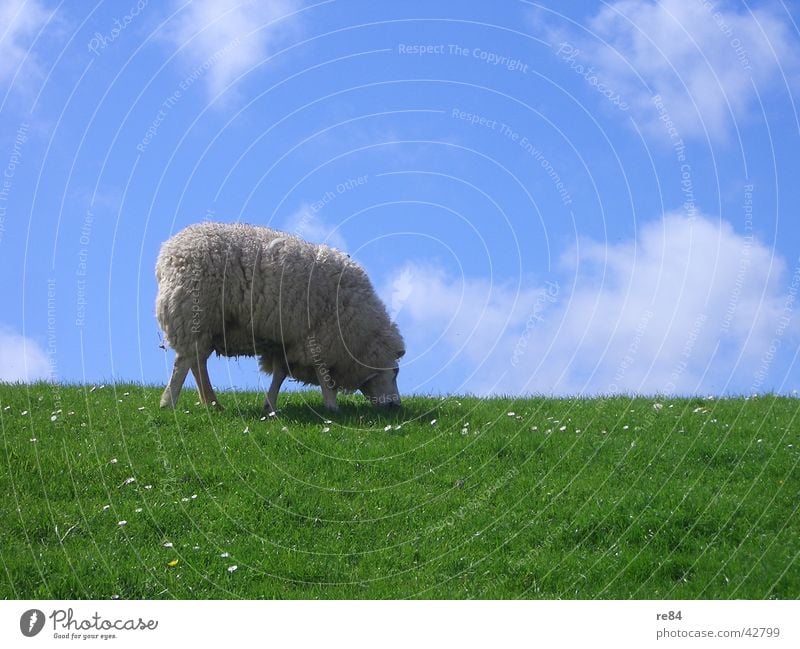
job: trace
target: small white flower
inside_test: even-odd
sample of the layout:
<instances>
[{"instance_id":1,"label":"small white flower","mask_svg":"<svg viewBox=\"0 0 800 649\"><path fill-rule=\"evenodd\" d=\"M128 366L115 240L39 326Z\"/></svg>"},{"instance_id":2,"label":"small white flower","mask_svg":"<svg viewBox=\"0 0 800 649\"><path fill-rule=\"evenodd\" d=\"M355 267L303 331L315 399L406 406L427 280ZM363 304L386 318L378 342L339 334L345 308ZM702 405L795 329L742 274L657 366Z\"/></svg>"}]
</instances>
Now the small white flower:
<instances>
[{"instance_id":1,"label":"small white flower","mask_svg":"<svg viewBox=\"0 0 800 649\"><path fill-rule=\"evenodd\" d=\"M625 430L629 429L629 425L624 425L623 428L623 430Z\"/></svg>"},{"instance_id":2,"label":"small white flower","mask_svg":"<svg viewBox=\"0 0 800 649\"><path fill-rule=\"evenodd\" d=\"M57 419L57 415L52 415L50 418L51 422L55 422Z\"/></svg>"},{"instance_id":3,"label":"small white flower","mask_svg":"<svg viewBox=\"0 0 800 649\"><path fill-rule=\"evenodd\" d=\"M653 409L657 411L659 411L663 408L663 404L661 403L654 403L653 405Z\"/></svg>"},{"instance_id":4,"label":"small white flower","mask_svg":"<svg viewBox=\"0 0 800 649\"><path fill-rule=\"evenodd\" d=\"M191 497L192 501L193 500L197 498L197 494L193 494Z\"/></svg>"},{"instance_id":5,"label":"small white flower","mask_svg":"<svg viewBox=\"0 0 800 649\"><path fill-rule=\"evenodd\" d=\"M512 411L511 411L507 413L507 416L511 417L515 416L516 413Z\"/></svg>"},{"instance_id":6,"label":"small white flower","mask_svg":"<svg viewBox=\"0 0 800 649\"><path fill-rule=\"evenodd\" d=\"M384 427L384 432L391 430L392 426L390 425L388 425Z\"/></svg>"},{"instance_id":7,"label":"small white flower","mask_svg":"<svg viewBox=\"0 0 800 649\"><path fill-rule=\"evenodd\" d=\"M285 426L284 425L281 429L281 432L288 432L288 428Z\"/></svg>"},{"instance_id":8,"label":"small white flower","mask_svg":"<svg viewBox=\"0 0 800 649\"><path fill-rule=\"evenodd\" d=\"M538 426L532 426L531 429L533 431L538 430Z\"/></svg>"},{"instance_id":9,"label":"small white flower","mask_svg":"<svg viewBox=\"0 0 800 649\"><path fill-rule=\"evenodd\" d=\"M105 511L109 509L110 507L111 506L107 504L103 506L102 511Z\"/></svg>"},{"instance_id":10,"label":"small white flower","mask_svg":"<svg viewBox=\"0 0 800 649\"><path fill-rule=\"evenodd\" d=\"M565 431L567 427L566 425L561 425L563 426L559 427L559 431Z\"/></svg>"},{"instance_id":11,"label":"small white flower","mask_svg":"<svg viewBox=\"0 0 800 649\"><path fill-rule=\"evenodd\" d=\"M238 566L236 565L232 565L227 568L227 570L230 574L231 573L235 572L238 568Z\"/></svg>"},{"instance_id":12,"label":"small white flower","mask_svg":"<svg viewBox=\"0 0 800 649\"><path fill-rule=\"evenodd\" d=\"M462 435L466 435L469 433L469 429L465 427L463 429L462 427L461 433Z\"/></svg>"},{"instance_id":13,"label":"small white flower","mask_svg":"<svg viewBox=\"0 0 800 649\"><path fill-rule=\"evenodd\" d=\"M430 425L435 425L437 421L437 418L436 420L435 418L430 421Z\"/></svg>"},{"instance_id":14,"label":"small white flower","mask_svg":"<svg viewBox=\"0 0 800 649\"><path fill-rule=\"evenodd\" d=\"M189 498L187 497L182 497L181 500L181 502L189 502Z\"/></svg>"},{"instance_id":15,"label":"small white flower","mask_svg":"<svg viewBox=\"0 0 800 649\"><path fill-rule=\"evenodd\" d=\"M135 477L130 477L126 479L125 480L123 484L125 485L128 485L133 483L137 481L136 480Z\"/></svg>"},{"instance_id":16,"label":"small white flower","mask_svg":"<svg viewBox=\"0 0 800 649\"><path fill-rule=\"evenodd\" d=\"M330 431L330 427L325 426L322 430L323 433L326 433Z\"/></svg>"},{"instance_id":17,"label":"small white flower","mask_svg":"<svg viewBox=\"0 0 800 649\"><path fill-rule=\"evenodd\" d=\"M125 520L121 520L118 522L118 526L122 527L123 526L127 525L127 521Z\"/></svg>"},{"instance_id":18,"label":"small white flower","mask_svg":"<svg viewBox=\"0 0 800 649\"><path fill-rule=\"evenodd\" d=\"M172 542L165 542L163 545L164 548L172 548L174 547Z\"/></svg>"},{"instance_id":19,"label":"small white flower","mask_svg":"<svg viewBox=\"0 0 800 649\"><path fill-rule=\"evenodd\" d=\"M230 553L226 551L226 552L221 553L220 556L222 558L226 558L230 557Z\"/></svg>"},{"instance_id":20,"label":"small white flower","mask_svg":"<svg viewBox=\"0 0 800 649\"><path fill-rule=\"evenodd\" d=\"M145 407L143 406L141 406L136 409L139 411L144 411L145 409Z\"/></svg>"},{"instance_id":21,"label":"small white flower","mask_svg":"<svg viewBox=\"0 0 800 649\"><path fill-rule=\"evenodd\" d=\"M331 424L332 422L332 420L326 419L323 423L327 424Z\"/></svg>"},{"instance_id":22,"label":"small white flower","mask_svg":"<svg viewBox=\"0 0 800 649\"><path fill-rule=\"evenodd\" d=\"M151 485L145 485L144 488L148 490L152 489L154 487Z\"/></svg>"},{"instance_id":23,"label":"small white flower","mask_svg":"<svg viewBox=\"0 0 800 649\"><path fill-rule=\"evenodd\" d=\"M140 507L135 509L135 513L140 513L144 510Z\"/></svg>"},{"instance_id":24,"label":"small white flower","mask_svg":"<svg viewBox=\"0 0 800 649\"><path fill-rule=\"evenodd\" d=\"M118 463L118 459L116 458L112 458L110 461L111 464L115 464Z\"/></svg>"},{"instance_id":25,"label":"small white flower","mask_svg":"<svg viewBox=\"0 0 800 649\"><path fill-rule=\"evenodd\" d=\"M250 431L249 426L246 426L243 432L245 434L249 433Z\"/></svg>"},{"instance_id":26,"label":"small white flower","mask_svg":"<svg viewBox=\"0 0 800 649\"><path fill-rule=\"evenodd\" d=\"M21 416L24 416L28 414L28 412L29 411L25 410L21 412Z\"/></svg>"},{"instance_id":27,"label":"small white flower","mask_svg":"<svg viewBox=\"0 0 800 649\"><path fill-rule=\"evenodd\" d=\"M129 396L130 394L130 392L127 392L127 391L123 393L123 396Z\"/></svg>"},{"instance_id":28,"label":"small white flower","mask_svg":"<svg viewBox=\"0 0 800 649\"><path fill-rule=\"evenodd\" d=\"M35 443L39 440L36 438L30 438L30 442Z\"/></svg>"}]
</instances>

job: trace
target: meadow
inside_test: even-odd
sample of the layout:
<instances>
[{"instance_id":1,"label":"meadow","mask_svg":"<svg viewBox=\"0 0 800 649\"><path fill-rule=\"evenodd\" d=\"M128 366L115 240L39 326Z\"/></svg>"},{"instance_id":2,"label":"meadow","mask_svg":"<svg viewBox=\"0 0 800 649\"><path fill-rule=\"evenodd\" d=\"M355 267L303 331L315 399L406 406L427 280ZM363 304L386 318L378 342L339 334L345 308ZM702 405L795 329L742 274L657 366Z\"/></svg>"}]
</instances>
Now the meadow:
<instances>
[{"instance_id":1,"label":"meadow","mask_svg":"<svg viewBox=\"0 0 800 649\"><path fill-rule=\"evenodd\" d=\"M157 408L161 388L133 385L0 385L0 562L0 597L7 599L312 598L751 599L800 597L800 441L797 398L769 396L724 399L598 398L594 399L409 397L400 413L379 414L357 396L340 397L341 413L326 414L319 391L284 393L279 416L261 419L262 394L221 392L224 412L209 411L186 389L175 412Z\"/></svg>"}]
</instances>

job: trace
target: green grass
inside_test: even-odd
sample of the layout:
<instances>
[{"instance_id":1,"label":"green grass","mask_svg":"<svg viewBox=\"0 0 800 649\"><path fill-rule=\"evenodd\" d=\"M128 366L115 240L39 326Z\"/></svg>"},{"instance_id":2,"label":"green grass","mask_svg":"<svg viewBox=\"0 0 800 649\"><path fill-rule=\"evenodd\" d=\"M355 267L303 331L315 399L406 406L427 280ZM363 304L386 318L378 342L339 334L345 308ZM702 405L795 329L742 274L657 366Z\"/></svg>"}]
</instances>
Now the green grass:
<instances>
[{"instance_id":1,"label":"green grass","mask_svg":"<svg viewBox=\"0 0 800 649\"><path fill-rule=\"evenodd\" d=\"M208 412L187 389L176 412L158 410L159 389L134 385L94 387L0 385L0 494L0 598L39 598L797 598L800 594L800 447L798 399L770 397L725 400L618 398L589 400L440 398L408 398L399 415L379 415L357 396L344 397L341 412L326 419L318 392L284 393L279 418L260 421L261 395L222 393L225 412Z\"/></svg>"}]
</instances>

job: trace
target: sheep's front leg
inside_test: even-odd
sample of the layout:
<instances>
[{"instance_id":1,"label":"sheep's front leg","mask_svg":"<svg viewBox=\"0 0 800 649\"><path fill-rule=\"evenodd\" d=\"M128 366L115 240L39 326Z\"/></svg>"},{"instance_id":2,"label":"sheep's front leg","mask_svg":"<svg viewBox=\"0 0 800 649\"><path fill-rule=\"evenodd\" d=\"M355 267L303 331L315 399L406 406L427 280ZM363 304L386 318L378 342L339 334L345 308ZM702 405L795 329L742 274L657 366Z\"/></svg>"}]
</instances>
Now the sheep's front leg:
<instances>
[{"instance_id":1,"label":"sheep's front leg","mask_svg":"<svg viewBox=\"0 0 800 649\"><path fill-rule=\"evenodd\" d=\"M337 402L337 389L329 373L324 372L324 368L317 366L316 369L317 378L321 388L323 396L325 409L329 411L338 411L339 409Z\"/></svg>"},{"instance_id":2,"label":"sheep's front leg","mask_svg":"<svg viewBox=\"0 0 800 649\"><path fill-rule=\"evenodd\" d=\"M172 375L169 382L162 395L160 402L160 408L174 408L177 402L182 387L191 365L191 360L187 357L177 355L175 359Z\"/></svg>"},{"instance_id":3,"label":"sheep's front leg","mask_svg":"<svg viewBox=\"0 0 800 649\"><path fill-rule=\"evenodd\" d=\"M263 415L268 417L270 413L277 413L277 400L279 392L283 382L287 376L287 371L283 363L277 363L274 368L270 387L265 399L263 410Z\"/></svg>"}]
</instances>

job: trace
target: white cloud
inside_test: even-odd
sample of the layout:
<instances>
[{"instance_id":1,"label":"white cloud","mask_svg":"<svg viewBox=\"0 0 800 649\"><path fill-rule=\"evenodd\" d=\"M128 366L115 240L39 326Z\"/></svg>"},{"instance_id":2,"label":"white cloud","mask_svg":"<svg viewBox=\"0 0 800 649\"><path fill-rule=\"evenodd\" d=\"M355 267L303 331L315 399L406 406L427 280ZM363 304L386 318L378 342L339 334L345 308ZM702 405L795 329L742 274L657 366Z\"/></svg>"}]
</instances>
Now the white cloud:
<instances>
[{"instance_id":1,"label":"white cloud","mask_svg":"<svg viewBox=\"0 0 800 649\"><path fill-rule=\"evenodd\" d=\"M34 72L38 72L36 60L30 49L38 31L47 23L51 13L37 0L4 0L0 5L0 82L9 83L16 76L15 85L23 81L28 81ZM19 67L24 63L27 66L24 75Z\"/></svg>"},{"instance_id":2,"label":"white cloud","mask_svg":"<svg viewBox=\"0 0 800 649\"><path fill-rule=\"evenodd\" d=\"M599 394L624 392L663 393L744 392L772 387L754 379L775 336L787 343L798 335L796 319L781 329L789 284L785 282L785 264L760 242L739 235L726 223L703 217L691 220L675 213L641 227L639 239L609 246L586 240L562 258L562 277L520 289L479 279L454 278L434 267L414 263L397 270L395 277L410 273L412 286L400 313L399 325L408 339L408 349L434 372L456 363L468 378L462 388L479 393Z\"/></svg>"},{"instance_id":3,"label":"white cloud","mask_svg":"<svg viewBox=\"0 0 800 649\"><path fill-rule=\"evenodd\" d=\"M28 382L48 378L50 371L50 365L46 354L36 342L0 325L0 381L7 382Z\"/></svg>"},{"instance_id":4,"label":"white cloud","mask_svg":"<svg viewBox=\"0 0 800 649\"><path fill-rule=\"evenodd\" d=\"M336 226L326 223L319 211L304 203L298 210L287 218L280 229L311 242L330 246L345 251L347 248L347 244L340 230Z\"/></svg>"},{"instance_id":5,"label":"white cloud","mask_svg":"<svg viewBox=\"0 0 800 649\"><path fill-rule=\"evenodd\" d=\"M406 266L399 273L395 274L391 282L390 292L388 303L390 319L395 322L409 298L414 288L414 273L410 267Z\"/></svg>"},{"instance_id":6,"label":"white cloud","mask_svg":"<svg viewBox=\"0 0 800 649\"><path fill-rule=\"evenodd\" d=\"M661 0L657 1L621 0L602 7L585 25L592 35L559 29L547 29L553 43L571 41L580 51L577 58L585 67L593 66L600 81L619 92L631 105L637 117L649 126L658 126L658 113L653 109L652 96L658 93L662 96L666 109L682 135L702 135L707 130L712 137L723 137L730 132L734 120L745 118L759 103L753 84L762 96L777 84L786 83L783 74L796 74L798 59L796 39L786 21L764 8L754 9L728 2L715 3L710 0Z\"/></svg>"},{"instance_id":7,"label":"white cloud","mask_svg":"<svg viewBox=\"0 0 800 649\"><path fill-rule=\"evenodd\" d=\"M182 52L193 68L206 65L205 79L209 94L214 95L222 91L236 78L261 62L274 52L276 42L296 27L296 17L283 18L298 10L301 5L297 0L271 0L267 2L240 0L195 0L184 7L169 30L168 35L178 47L184 47ZM185 5L182 0L175 7Z\"/></svg>"},{"instance_id":8,"label":"white cloud","mask_svg":"<svg viewBox=\"0 0 800 649\"><path fill-rule=\"evenodd\" d=\"M401 322L412 321L414 325L406 328L413 337L415 331L421 333L418 339L424 341L430 352L443 341L459 355L475 362L480 362L508 329L520 324L526 316L525 310L538 292L534 289L523 289L507 284L498 284L482 278L450 277L441 267L425 262L409 262L395 272L382 293L388 296L387 304ZM418 354L423 353L416 344Z\"/></svg>"}]
</instances>

